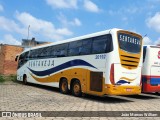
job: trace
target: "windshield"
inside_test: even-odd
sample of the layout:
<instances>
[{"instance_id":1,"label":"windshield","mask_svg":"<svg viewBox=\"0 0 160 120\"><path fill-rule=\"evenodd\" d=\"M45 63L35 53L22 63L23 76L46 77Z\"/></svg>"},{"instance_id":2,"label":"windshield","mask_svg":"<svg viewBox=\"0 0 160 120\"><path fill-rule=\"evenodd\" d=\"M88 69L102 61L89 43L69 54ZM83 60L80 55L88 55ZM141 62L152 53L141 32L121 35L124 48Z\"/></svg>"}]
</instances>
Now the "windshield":
<instances>
[{"instance_id":1,"label":"windshield","mask_svg":"<svg viewBox=\"0 0 160 120\"><path fill-rule=\"evenodd\" d=\"M139 53L141 50L141 42L142 44L140 37L137 37L137 36L133 34L121 33L119 31L118 36L119 45L120 49L121 49L127 52L134 53Z\"/></svg>"}]
</instances>

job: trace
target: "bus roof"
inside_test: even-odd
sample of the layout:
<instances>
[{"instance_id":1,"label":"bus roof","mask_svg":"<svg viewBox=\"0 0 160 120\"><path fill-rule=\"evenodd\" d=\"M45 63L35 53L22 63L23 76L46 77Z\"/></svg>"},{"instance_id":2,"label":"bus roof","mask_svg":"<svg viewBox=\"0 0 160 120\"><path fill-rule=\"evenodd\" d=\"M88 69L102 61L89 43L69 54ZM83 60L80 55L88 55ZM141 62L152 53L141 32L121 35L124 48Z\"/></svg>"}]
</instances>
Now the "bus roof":
<instances>
[{"instance_id":1,"label":"bus roof","mask_svg":"<svg viewBox=\"0 0 160 120\"><path fill-rule=\"evenodd\" d=\"M156 48L160 48L160 46L154 45L142 45L145 47L146 46L147 47Z\"/></svg>"},{"instance_id":2,"label":"bus roof","mask_svg":"<svg viewBox=\"0 0 160 120\"><path fill-rule=\"evenodd\" d=\"M122 30L124 29L114 28L113 29L103 30L105 31L96 32L94 33L81 36L68 39L59 41L52 43L43 45L30 48L27 49L22 52L22 53L27 52L27 51L36 49L50 46L60 44L69 42L78 40L82 39L86 39L94 36L104 35L102 34L110 33L111 31L115 31ZM126 31L128 30L123 30Z\"/></svg>"}]
</instances>

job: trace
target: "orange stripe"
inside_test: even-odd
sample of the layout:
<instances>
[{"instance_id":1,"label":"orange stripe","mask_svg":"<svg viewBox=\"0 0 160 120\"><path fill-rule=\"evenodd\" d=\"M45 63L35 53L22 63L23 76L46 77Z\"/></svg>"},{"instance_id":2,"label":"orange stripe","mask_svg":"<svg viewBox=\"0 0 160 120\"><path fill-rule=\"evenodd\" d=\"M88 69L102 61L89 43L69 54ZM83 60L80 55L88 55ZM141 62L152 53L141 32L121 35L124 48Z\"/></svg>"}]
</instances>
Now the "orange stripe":
<instances>
[{"instance_id":1,"label":"orange stripe","mask_svg":"<svg viewBox=\"0 0 160 120\"><path fill-rule=\"evenodd\" d=\"M131 79L124 77L119 78L123 80L132 81L136 79L137 78Z\"/></svg>"}]
</instances>

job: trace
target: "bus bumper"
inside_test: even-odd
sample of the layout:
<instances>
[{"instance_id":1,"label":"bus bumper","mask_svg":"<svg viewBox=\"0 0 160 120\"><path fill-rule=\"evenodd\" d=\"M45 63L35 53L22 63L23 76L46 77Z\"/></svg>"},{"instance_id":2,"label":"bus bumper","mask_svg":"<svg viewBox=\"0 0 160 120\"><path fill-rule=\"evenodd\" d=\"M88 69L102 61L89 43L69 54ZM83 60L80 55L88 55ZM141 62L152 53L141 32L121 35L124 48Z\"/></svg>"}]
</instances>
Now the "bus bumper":
<instances>
[{"instance_id":1,"label":"bus bumper","mask_svg":"<svg viewBox=\"0 0 160 120\"><path fill-rule=\"evenodd\" d=\"M125 86L111 85L105 85L105 88L106 94L111 95L134 95L142 93L141 92L141 86Z\"/></svg>"},{"instance_id":2,"label":"bus bumper","mask_svg":"<svg viewBox=\"0 0 160 120\"><path fill-rule=\"evenodd\" d=\"M143 83L142 92L147 93L156 92L160 92L160 85L154 86L150 85L152 84Z\"/></svg>"}]
</instances>

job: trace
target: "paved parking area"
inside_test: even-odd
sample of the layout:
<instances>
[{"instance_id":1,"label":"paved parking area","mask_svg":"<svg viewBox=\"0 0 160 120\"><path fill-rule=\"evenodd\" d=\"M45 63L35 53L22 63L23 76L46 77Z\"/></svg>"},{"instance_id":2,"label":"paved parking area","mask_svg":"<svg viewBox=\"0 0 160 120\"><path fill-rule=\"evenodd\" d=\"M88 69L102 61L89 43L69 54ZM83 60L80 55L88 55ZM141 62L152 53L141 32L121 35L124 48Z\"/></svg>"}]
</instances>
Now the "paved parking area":
<instances>
[{"instance_id":1,"label":"paved parking area","mask_svg":"<svg viewBox=\"0 0 160 120\"><path fill-rule=\"evenodd\" d=\"M0 111L156 111L160 111L160 96L156 94L145 94L130 96L113 96L99 97L87 95L84 96L79 98L71 95L65 95L60 93L58 89L50 87L43 86L30 84L26 86L20 83L16 83L11 82L7 83L0 84ZM94 120L116 119L120 120L127 119L125 120L131 119L135 120L136 119L160 119L157 117L130 117L132 118L124 117L115 117L114 115L111 117L95 117L97 116L91 117L77 117L75 114L75 117L54 117L34 118L34 119L38 119L40 120L45 118L48 119L66 120L75 119L79 120L83 119ZM0 119L20 119L18 118L3 118L1 117ZM29 119L24 117L24 118L19 118L21 119ZM32 120L33 118L28 118ZM108 114L112 114L112 112L111 113ZM94 115L96 114L95 112Z\"/></svg>"}]
</instances>

